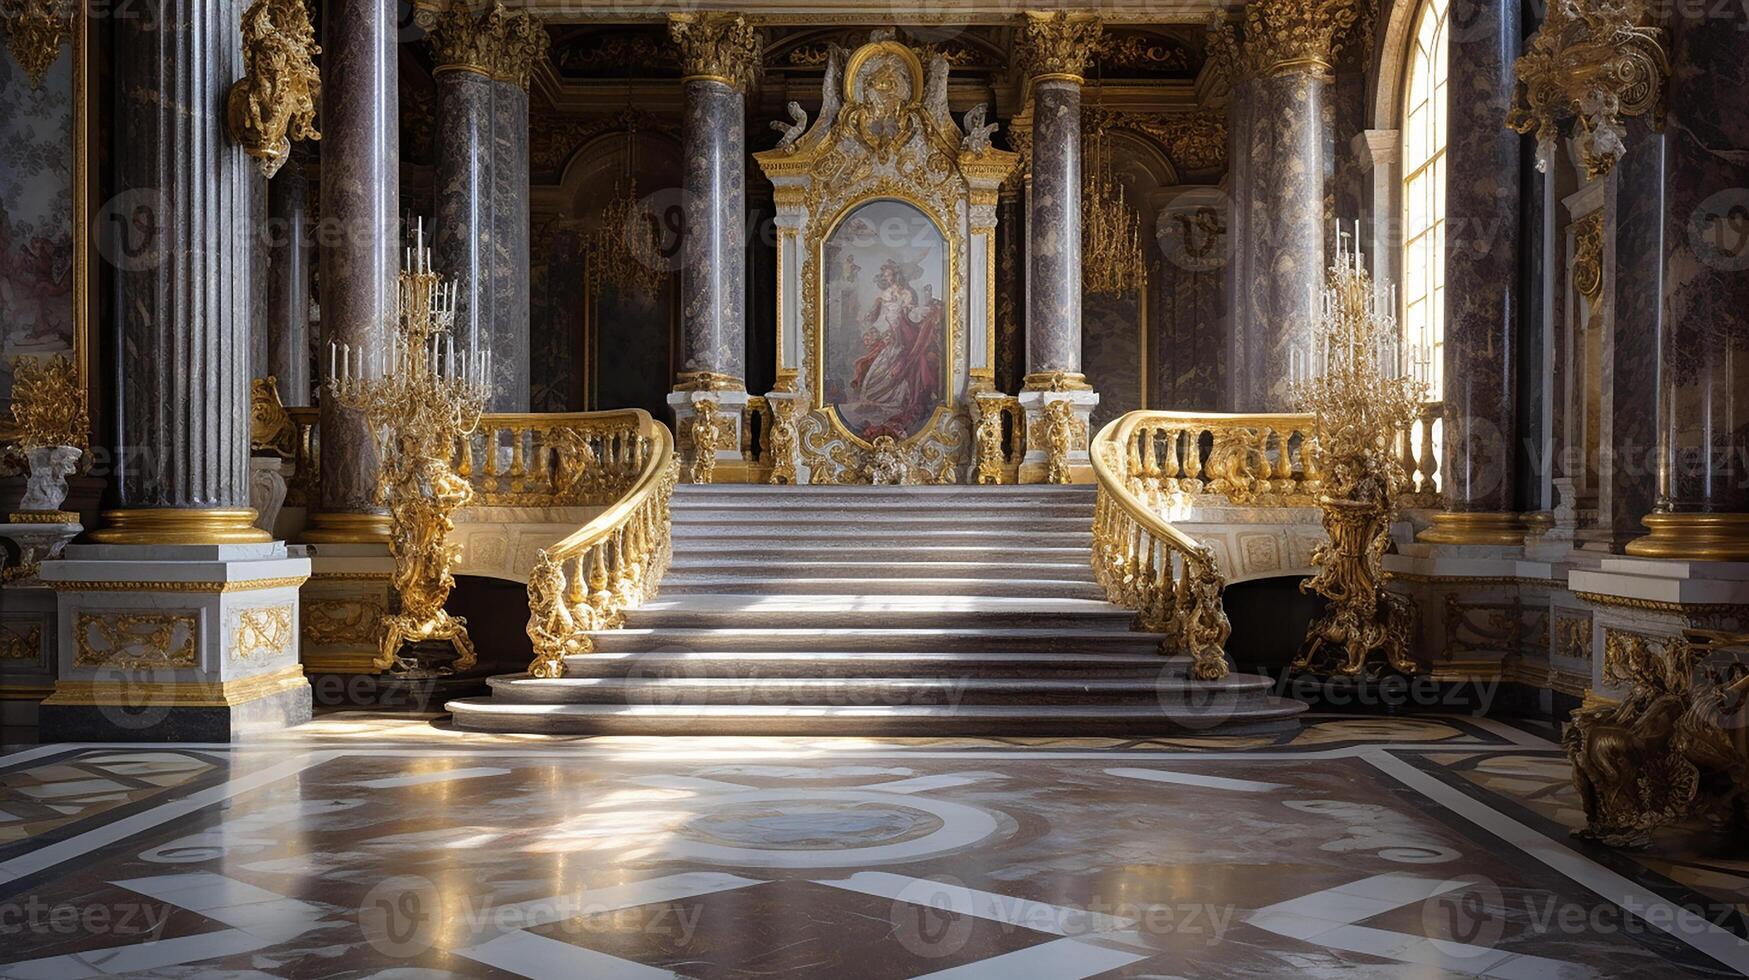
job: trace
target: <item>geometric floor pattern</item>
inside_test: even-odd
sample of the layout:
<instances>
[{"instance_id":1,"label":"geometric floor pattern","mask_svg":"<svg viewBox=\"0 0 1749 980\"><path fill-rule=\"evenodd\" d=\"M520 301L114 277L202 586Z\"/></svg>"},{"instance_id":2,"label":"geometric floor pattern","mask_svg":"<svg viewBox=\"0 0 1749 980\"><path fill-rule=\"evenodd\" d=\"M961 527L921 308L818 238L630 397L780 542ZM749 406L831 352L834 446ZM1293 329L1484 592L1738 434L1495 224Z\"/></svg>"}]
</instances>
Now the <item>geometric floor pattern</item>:
<instances>
[{"instance_id":1,"label":"geometric floor pattern","mask_svg":"<svg viewBox=\"0 0 1749 980\"><path fill-rule=\"evenodd\" d=\"M1299 735L1262 741L1010 739L555 739L461 736L418 720L332 717L278 739L239 746L36 747L0 757L0 976L935 977L1709 977L1749 973L1743 914L1749 869L1699 830L1673 831L1641 854L1623 855L1570 839L1574 810L1563 756L1543 731L1482 719L1310 718Z\"/></svg>"}]
</instances>

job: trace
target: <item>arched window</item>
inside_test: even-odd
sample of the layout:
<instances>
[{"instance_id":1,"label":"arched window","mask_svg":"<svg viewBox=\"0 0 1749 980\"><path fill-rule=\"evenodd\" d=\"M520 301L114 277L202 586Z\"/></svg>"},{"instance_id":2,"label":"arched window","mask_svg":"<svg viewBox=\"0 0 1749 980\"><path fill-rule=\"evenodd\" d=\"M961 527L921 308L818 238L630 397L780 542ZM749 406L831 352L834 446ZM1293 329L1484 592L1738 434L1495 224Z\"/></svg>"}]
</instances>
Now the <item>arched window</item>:
<instances>
[{"instance_id":1,"label":"arched window","mask_svg":"<svg viewBox=\"0 0 1749 980\"><path fill-rule=\"evenodd\" d=\"M1427 350L1432 356L1432 399L1442 398L1443 315L1444 311L1448 37L1447 32L1447 0L1424 0L1417 15L1405 75L1400 126L1403 164L1403 240L1401 302L1400 316L1405 342Z\"/></svg>"}]
</instances>

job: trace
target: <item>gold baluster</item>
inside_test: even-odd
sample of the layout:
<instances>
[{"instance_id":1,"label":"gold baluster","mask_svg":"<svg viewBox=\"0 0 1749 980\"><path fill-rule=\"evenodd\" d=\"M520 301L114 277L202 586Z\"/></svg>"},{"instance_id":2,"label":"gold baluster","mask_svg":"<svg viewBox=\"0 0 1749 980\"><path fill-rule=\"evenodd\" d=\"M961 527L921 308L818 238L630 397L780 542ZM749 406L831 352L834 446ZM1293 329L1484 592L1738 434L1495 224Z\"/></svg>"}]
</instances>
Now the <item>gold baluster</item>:
<instances>
[{"instance_id":1,"label":"gold baluster","mask_svg":"<svg viewBox=\"0 0 1749 980\"><path fill-rule=\"evenodd\" d=\"M1176 481L1181 473L1181 466L1179 454L1179 443L1181 436L1181 430L1175 427L1165 429L1166 456L1162 468L1162 474L1170 488L1176 489Z\"/></svg>"},{"instance_id":2,"label":"gold baluster","mask_svg":"<svg viewBox=\"0 0 1749 980\"><path fill-rule=\"evenodd\" d=\"M1201 426L1192 426L1186 430L1183 460L1183 470L1185 479L1193 484L1199 484L1202 470L1200 443L1202 433L1207 430ZM1203 488L1199 485L1185 487L1199 493Z\"/></svg>"},{"instance_id":3,"label":"gold baluster","mask_svg":"<svg viewBox=\"0 0 1749 980\"><path fill-rule=\"evenodd\" d=\"M1419 464L1420 476L1420 489L1425 493L1437 493L1439 489L1437 477L1438 460L1434 450L1434 426L1439 417L1438 406L1424 406L1421 416L1422 442Z\"/></svg>"},{"instance_id":4,"label":"gold baluster","mask_svg":"<svg viewBox=\"0 0 1749 980\"><path fill-rule=\"evenodd\" d=\"M1292 429L1279 429L1273 430L1277 440L1277 455L1275 473L1276 479L1280 482L1279 489L1286 491L1292 489L1293 468L1290 452L1290 445L1292 433Z\"/></svg>"}]
</instances>

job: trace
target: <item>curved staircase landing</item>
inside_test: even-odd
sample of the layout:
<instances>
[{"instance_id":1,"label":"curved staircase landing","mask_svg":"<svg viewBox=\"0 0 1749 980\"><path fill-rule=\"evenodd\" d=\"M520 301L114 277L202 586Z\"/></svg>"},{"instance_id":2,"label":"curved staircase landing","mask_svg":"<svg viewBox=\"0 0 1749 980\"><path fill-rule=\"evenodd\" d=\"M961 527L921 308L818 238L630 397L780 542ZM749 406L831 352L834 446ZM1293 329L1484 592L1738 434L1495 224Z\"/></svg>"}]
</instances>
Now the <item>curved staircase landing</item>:
<instances>
[{"instance_id":1,"label":"curved staircase landing","mask_svg":"<svg viewBox=\"0 0 1749 980\"><path fill-rule=\"evenodd\" d=\"M569 658L563 678L542 680L519 674L491 678L491 696L450 702L456 726L481 731L607 734L907 735L1119 735L1276 730L1295 726L1305 704L1272 696L1267 677L1234 674L1217 683L1191 680L1186 659L1158 655L1159 635L1130 630L1133 613L1106 601L1089 565L1094 489L1090 486L951 487L686 486L673 497L673 562L656 600L628 613L624 629L594 633L596 652Z\"/></svg>"}]
</instances>

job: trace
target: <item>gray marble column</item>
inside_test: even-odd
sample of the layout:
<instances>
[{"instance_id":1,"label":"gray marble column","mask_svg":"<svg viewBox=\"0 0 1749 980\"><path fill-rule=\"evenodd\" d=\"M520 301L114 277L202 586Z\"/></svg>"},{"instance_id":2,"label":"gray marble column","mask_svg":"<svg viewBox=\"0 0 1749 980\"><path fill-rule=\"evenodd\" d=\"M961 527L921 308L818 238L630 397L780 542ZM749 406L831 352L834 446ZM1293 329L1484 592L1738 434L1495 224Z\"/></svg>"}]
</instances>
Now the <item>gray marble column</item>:
<instances>
[{"instance_id":1,"label":"gray marble column","mask_svg":"<svg viewBox=\"0 0 1749 980\"><path fill-rule=\"evenodd\" d=\"M277 380L280 398L286 406L307 406L311 399L311 358L309 336L311 249L308 207L308 182L299 159L294 156L269 183L269 226L271 247L266 285L267 300L268 370Z\"/></svg>"},{"instance_id":2,"label":"gray marble column","mask_svg":"<svg viewBox=\"0 0 1749 980\"><path fill-rule=\"evenodd\" d=\"M1672 72L1666 97L1661 225L1664 272L1658 340L1657 505L1644 521L1652 534L1629 545L1631 555L1749 561L1749 279L1749 118L1742 110L1743 93L1749 89L1749 10L1719 8L1704 13L1678 11L1666 19Z\"/></svg>"},{"instance_id":3,"label":"gray marble column","mask_svg":"<svg viewBox=\"0 0 1749 980\"><path fill-rule=\"evenodd\" d=\"M438 270L459 282L457 339L488 345L495 355L495 389L488 411L525 412L529 405L529 236L528 85L533 67L547 54L547 35L541 25L526 13L512 13L497 2L479 14L466 7L453 7L438 19L431 34L437 95L436 198L434 261Z\"/></svg>"},{"instance_id":4,"label":"gray marble column","mask_svg":"<svg viewBox=\"0 0 1749 980\"><path fill-rule=\"evenodd\" d=\"M1505 125L1516 87L1513 65L1521 38L1519 5L1488 0L1454 0L1452 18L1465 27L1450 39L1446 168L1446 270L1444 338L1444 456L1441 481L1446 507L1421 539L1441 543L1512 544L1523 542L1523 527L1515 511L1515 349L1519 330L1521 137Z\"/></svg>"},{"instance_id":5,"label":"gray marble column","mask_svg":"<svg viewBox=\"0 0 1749 980\"><path fill-rule=\"evenodd\" d=\"M118 293L117 362L118 467L115 486L121 509L105 513L106 525L91 537L105 543L265 541L266 534L249 527L250 340L252 183L259 179L244 150L226 134L223 108L227 89L241 73L240 0L164 0L153 18L117 18L113 43L117 97L114 206L131 220L111 232Z\"/></svg>"},{"instance_id":6,"label":"gray marble column","mask_svg":"<svg viewBox=\"0 0 1749 980\"><path fill-rule=\"evenodd\" d=\"M693 77L685 83L683 143L688 255L681 271L682 329L681 375L676 387L682 389L708 382L708 376L739 386L744 386L745 143L743 97L739 87L717 77Z\"/></svg>"},{"instance_id":7,"label":"gray marble column","mask_svg":"<svg viewBox=\"0 0 1749 980\"><path fill-rule=\"evenodd\" d=\"M1081 81L1063 72L1033 81L1032 192L1028 228L1031 243L1027 276L1027 384L1036 384L1041 376L1068 375L1078 378L1081 372L1082 257L1081 204Z\"/></svg>"},{"instance_id":8,"label":"gray marble column","mask_svg":"<svg viewBox=\"0 0 1749 980\"><path fill-rule=\"evenodd\" d=\"M319 352L335 341L357 347L379 343L385 325L394 314L400 251L399 180L399 125L397 75L397 8L394 0L349 0L329 4L324 13L321 166L321 224L316 232L320 253L322 341ZM321 398L320 506L305 537L311 542L365 542L386 540L387 516L372 498L378 463L371 437L359 413L341 408L330 398Z\"/></svg>"}]
</instances>

